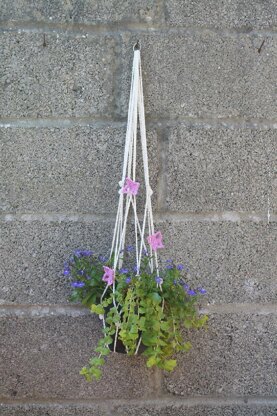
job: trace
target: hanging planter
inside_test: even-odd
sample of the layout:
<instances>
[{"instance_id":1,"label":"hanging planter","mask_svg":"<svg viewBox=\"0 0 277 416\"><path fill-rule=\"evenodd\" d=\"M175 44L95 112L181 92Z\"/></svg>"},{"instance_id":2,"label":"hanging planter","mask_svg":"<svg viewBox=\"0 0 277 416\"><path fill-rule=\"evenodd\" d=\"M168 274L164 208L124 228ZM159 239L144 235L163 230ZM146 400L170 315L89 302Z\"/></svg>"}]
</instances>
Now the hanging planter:
<instances>
[{"instance_id":1,"label":"hanging planter","mask_svg":"<svg viewBox=\"0 0 277 416\"><path fill-rule=\"evenodd\" d=\"M129 355L144 354L147 367L155 366L171 372L176 366L176 361L173 357L176 352L187 351L192 347L189 340L184 338L185 328L201 328L207 321L207 316L198 316L197 309L198 296L206 292L203 288L193 289L186 284L186 271L182 264L175 264L173 260L167 260L164 267L159 267L158 251L164 248L162 233L154 228L151 200L152 190L150 186L145 123L140 49L138 42L134 47L134 55L126 137L122 177L119 183L119 201L110 253L106 259L89 251L76 251L69 262L65 264L64 274L71 275L74 280L71 284L73 288L71 301L80 301L101 319L103 326L103 336L99 341L95 351L95 356L89 361L89 365L81 370L80 374L84 375L87 381L101 378L101 367L104 363L104 357L113 352L123 352ZM144 176L145 204L142 221L139 220L137 213L137 199L142 191L141 184L136 177L137 137L137 123L139 121ZM133 238L134 246L125 246L127 223L133 213L134 233Z\"/></svg>"}]
</instances>

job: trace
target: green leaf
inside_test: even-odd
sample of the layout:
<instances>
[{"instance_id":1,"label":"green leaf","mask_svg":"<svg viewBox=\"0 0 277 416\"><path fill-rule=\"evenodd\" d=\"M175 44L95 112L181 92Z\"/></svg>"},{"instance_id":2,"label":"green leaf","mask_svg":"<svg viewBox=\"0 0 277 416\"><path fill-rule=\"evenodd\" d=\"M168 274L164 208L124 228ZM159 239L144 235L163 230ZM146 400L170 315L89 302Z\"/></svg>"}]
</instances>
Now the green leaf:
<instances>
[{"instance_id":1,"label":"green leaf","mask_svg":"<svg viewBox=\"0 0 277 416\"><path fill-rule=\"evenodd\" d=\"M80 370L79 374L84 376L87 382L91 382L92 380L92 378L87 368L85 367L84 367Z\"/></svg>"},{"instance_id":2,"label":"green leaf","mask_svg":"<svg viewBox=\"0 0 277 416\"><path fill-rule=\"evenodd\" d=\"M207 323L208 319L208 316L207 315L203 315L202 317L198 319L198 323L197 326L198 328L203 326Z\"/></svg>"},{"instance_id":3,"label":"green leaf","mask_svg":"<svg viewBox=\"0 0 277 416\"><path fill-rule=\"evenodd\" d=\"M105 344L111 344L113 341L113 339L109 336L105 336L104 339Z\"/></svg>"},{"instance_id":4,"label":"green leaf","mask_svg":"<svg viewBox=\"0 0 277 416\"><path fill-rule=\"evenodd\" d=\"M97 366L104 365L105 362L103 358L93 357L95 358L91 358L89 362L91 366Z\"/></svg>"},{"instance_id":5,"label":"green leaf","mask_svg":"<svg viewBox=\"0 0 277 416\"><path fill-rule=\"evenodd\" d=\"M149 294L149 298L156 303L160 303L161 301L161 297L157 292L153 292Z\"/></svg>"},{"instance_id":6,"label":"green leaf","mask_svg":"<svg viewBox=\"0 0 277 416\"><path fill-rule=\"evenodd\" d=\"M157 337L155 336L153 336L148 333L143 333L142 337L142 341L145 346L149 346L156 345L157 343Z\"/></svg>"},{"instance_id":7,"label":"green leaf","mask_svg":"<svg viewBox=\"0 0 277 416\"><path fill-rule=\"evenodd\" d=\"M160 346L166 346L167 344L167 342L163 341L160 337L158 342Z\"/></svg>"},{"instance_id":8,"label":"green leaf","mask_svg":"<svg viewBox=\"0 0 277 416\"><path fill-rule=\"evenodd\" d=\"M90 311L99 315L104 315L104 310L103 306L99 304L99 305L92 304L90 309L92 310Z\"/></svg>"},{"instance_id":9,"label":"green leaf","mask_svg":"<svg viewBox=\"0 0 277 416\"><path fill-rule=\"evenodd\" d=\"M146 362L147 367L149 368L153 366L157 363L157 360L155 356L151 356Z\"/></svg>"},{"instance_id":10,"label":"green leaf","mask_svg":"<svg viewBox=\"0 0 277 416\"><path fill-rule=\"evenodd\" d=\"M177 361L172 359L171 360L167 360L163 362L163 369L170 372L171 371L176 367L177 363Z\"/></svg>"},{"instance_id":11,"label":"green leaf","mask_svg":"<svg viewBox=\"0 0 277 416\"><path fill-rule=\"evenodd\" d=\"M132 340L136 340L138 337L138 333L130 333L128 337L128 339Z\"/></svg>"},{"instance_id":12,"label":"green leaf","mask_svg":"<svg viewBox=\"0 0 277 416\"><path fill-rule=\"evenodd\" d=\"M111 352L109 348L103 346L103 347L101 346L99 346L94 350L104 356L108 355Z\"/></svg>"},{"instance_id":13,"label":"green leaf","mask_svg":"<svg viewBox=\"0 0 277 416\"><path fill-rule=\"evenodd\" d=\"M110 349L105 347L105 348L102 349L101 354L104 356L108 355L111 351L110 350Z\"/></svg>"},{"instance_id":14,"label":"green leaf","mask_svg":"<svg viewBox=\"0 0 277 416\"><path fill-rule=\"evenodd\" d=\"M188 319L186 319L185 318L184 323L185 328L190 329L192 326L192 321Z\"/></svg>"},{"instance_id":15,"label":"green leaf","mask_svg":"<svg viewBox=\"0 0 277 416\"><path fill-rule=\"evenodd\" d=\"M80 299L80 293L76 290L74 290L70 296L69 300L72 302L76 301Z\"/></svg>"},{"instance_id":16,"label":"green leaf","mask_svg":"<svg viewBox=\"0 0 277 416\"><path fill-rule=\"evenodd\" d=\"M168 322L162 321L161 324L161 329L164 331L168 331L170 327L170 324Z\"/></svg>"},{"instance_id":17,"label":"green leaf","mask_svg":"<svg viewBox=\"0 0 277 416\"><path fill-rule=\"evenodd\" d=\"M138 327L136 325L132 325L130 329L130 333L133 334L137 334L138 332Z\"/></svg>"},{"instance_id":18,"label":"green leaf","mask_svg":"<svg viewBox=\"0 0 277 416\"><path fill-rule=\"evenodd\" d=\"M101 378L102 374L101 370L98 368L92 367L90 370L91 375L97 380L99 380Z\"/></svg>"},{"instance_id":19,"label":"green leaf","mask_svg":"<svg viewBox=\"0 0 277 416\"><path fill-rule=\"evenodd\" d=\"M146 321L145 317L141 317L139 320L138 325L139 323L139 328L142 329L146 328L145 327L145 321Z\"/></svg>"},{"instance_id":20,"label":"green leaf","mask_svg":"<svg viewBox=\"0 0 277 416\"><path fill-rule=\"evenodd\" d=\"M110 304L109 299L107 299L102 302L103 307L106 307Z\"/></svg>"},{"instance_id":21,"label":"green leaf","mask_svg":"<svg viewBox=\"0 0 277 416\"><path fill-rule=\"evenodd\" d=\"M88 373L88 369L85 367L84 367L80 370L79 374L80 372L80 375L86 375Z\"/></svg>"},{"instance_id":22,"label":"green leaf","mask_svg":"<svg viewBox=\"0 0 277 416\"><path fill-rule=\"evenodd\" d=\"M183 345L183 347L185 352L191 351L190 350L192 347L192 345L189 341L187 342Z\"/></svg>"},{"instance_id":23,"label":"green leaf","mask_svg":"<svg viewBox=\"0 0 277 416\"><path fill-rule=\"evenodd\" d=\"M89 304L90 302L88 301L92 300L93 296L94 298L94 294L90 293L82 300L82 304L85 305Z\"/></svg>"}]
</instances>

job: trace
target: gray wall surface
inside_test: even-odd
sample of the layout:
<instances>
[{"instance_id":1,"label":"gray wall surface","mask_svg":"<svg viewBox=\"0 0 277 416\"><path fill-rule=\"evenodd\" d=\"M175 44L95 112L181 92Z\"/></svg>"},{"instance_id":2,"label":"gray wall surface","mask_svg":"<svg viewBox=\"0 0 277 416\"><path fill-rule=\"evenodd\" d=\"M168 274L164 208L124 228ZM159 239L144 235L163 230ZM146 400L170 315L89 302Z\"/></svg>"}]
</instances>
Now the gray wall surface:
<instances>
[{"instance_id":1,"label":"gray wall surface","mask_svg":"<svg viewBox=\"0 0 277 416\"><path fill-rule=\"evenodd\" d=\"M148 416L277 416L276 183L274 188L274 165L276 161L277 103L276 69L277 65L277 4L275 0L126 0L91 1L87 0L1 0L0 4L1 52L0 60L1 234L0 319L0 414L4 416ZM209 328L192 334L193 350L179 357L180 364L172 374L146 369L143 359L114 354L109 357L102 382L87 384L79 374L80 368L88 362L101 330L99 320L77 305L68 303L69 281L62 273L63 265L74 249L90 248L103 253L109 249L117 204L117 190L121 172L134 42L141 40L146 116L153 202L157 227L163 232L166 247L162 256L189 262L194 281L207 289L208 294L202 306L209 316Z\"/></svg>"}]
</instances>

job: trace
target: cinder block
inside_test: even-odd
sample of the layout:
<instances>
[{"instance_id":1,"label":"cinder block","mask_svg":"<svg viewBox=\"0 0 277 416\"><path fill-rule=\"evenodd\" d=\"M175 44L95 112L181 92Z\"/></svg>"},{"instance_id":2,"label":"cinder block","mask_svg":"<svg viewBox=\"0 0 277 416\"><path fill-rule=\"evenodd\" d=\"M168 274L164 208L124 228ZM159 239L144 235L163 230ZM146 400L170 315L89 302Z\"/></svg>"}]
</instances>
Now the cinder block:
<instances>
[{"instance_id":1,"label":"cinder block","mask_svg":"<svg viewBox=\"0 0 277 416\"><path fill-rule=\"evenodd\" d=\"M75 249L89 249L100 255L109 256L112 242L115 219L93 221L88 217L79 218L78 214L71 216L67 221L67 216L61 215L60 220L53 216L46 217L44 221L31 220L33 215L29 214L30 221L7 221L1 223L1 234L0 238L1 256L0 281L0 303L29 303L34 304L38 303L47 304L66 303L71 292L70 278L63 275L64 262L68 261ZM126 244L135 245L134 234L128 231L126 238ZM132 253L133 259L135 265L135 253ZM130 221L129 230L132 226Z\"/></svg>"},{"instance_id":2,"label":"cinder block","mask_svg":"<svg viewBox=\"0 0 277 416\"><path fill-rule=\"evenodd\" d=\"M174 0L166 0L165 5L166 9L165 13L166 17L166 23L174 27L193 26L208 28L206 27L223 28L239 28L243 30L276 28L277 24L277 11L276 2L273 0L262 1L256 0L249 1L245 0L225 0L220 3L220 8L217 0L204 0L196 1L186 0L182 1Z\"/></svg>"},{"instance_id":3,"label":"cinder block","mask_svg":"<svg viewBox=\"0 0 277 416\"><path fill-rule=\"evenodd\" d=\"M105 406L94 403L91 405L84 405L48 404L43 405L39 404L19 404L8 405L0 404L0 411L2 416L74 416L110 416L109 412L106 410Z\"/></svg>"},{"instance_id":4,"label":"cinder block","mask_svg":"<svg viewBox=\"0 0 277 416\"><path fill-rule=\"evenodd\" d=\"M267 212L269 205L274 209L277 202L273 184L274 168L274 151L277 137L276 130L234 129L196 126L198 125L181 124L168 130L168 154L166 179L167 183L167 201L166 208L175 211L184 212L188 211L199 212L232 210L254 212Z\"/></svg>"},{"instance_id":5,"label":"cinder block","mask_svg":"<svg viewBox=\"0 0 277 416\"><path fill-rule=\"evenodd\" d=\"M4 3L1 12L1 20L6 21L12 20L36 23L46 22L51 23L81 23L93 25L102 24L114 25L120 23L154 23L159 21L161 13L159 2L154 0L130 0L127 2L120 2L113 0L102 2L96 2L88 0L76 0L66 3L55 0L56 1L46 2L42 0L34 1L21 0L17 1L12 0Z\"/></svg>"},{"instance_id":6,"label":"cinder block","mask_svg":"<svg viewBox=\"0 0 277 416\"><path fill-rule=\"evenodd\" d=\"M277 42L275 36L256 34L220 34L207 30L200 32L189 30L183 30L176 33L171 33L167 31L141 34L142 60L146 113L150 117L172 119L185 117L238 118L245 118L274 119L276 103L275 70L277 58ZM126 115L127 107L127 94L130 81L130 73L132 54L131 46L138 36L124 32L123 37L122 89L123 94L118 103L120 112ZM258 54L258 49L264 39L265 43L262 52Z\"/></svg>"},{"instance_id":7,"label":"cinder block","mask_svg":"<svg viewBox=\"0 0 277 416\"><path fill-rule=\"evenodd\" d=\"M1 207L4 212L59 212L101 214L117 214L119 183L122 177L122 171L126 126L120 125L108 124L100 127L95 126L64 128L32 128L28 129L4 128L1 132L1 165L3 166L1 200ZM154 191L153 198L154 207L156 206L159 163L157 163L158 155L157 133L152 129L147 129L148 137L148 148L150 164L151 185ZM142 152L138 143L137 156L138 163L137 172L137 178L141 184L140 191L137 199L139 212L143 212L143 206L145 191L142 163Z\"/></svg>"},{"instance_id":8,"label":"cinder block","mask_svg":"<svg viewBox=\"0 0 277 416\"><path fill-rule=\"evenodd\" d=\"M276 392L277 381L276 370L276 337L277 333L276 316L234 315L217 315L210 317L208 330L201 330L190 337L193 347L189 353L179 357L180 363L175 372L166 376L165 383L167 390L176 395L215 395L220 394L224 396L270 395L274 396Z\"/></svg>"},{"instance_id":9,"label":"cinder block","mask_svg":"<svg viewBox=\"0 0 277 416\"><path fill-rule=\"evenodd\" d=\"M164 235L165 248L161 253L163 260L171 257L178 262L187 263L189 268L188 283L205 287L208 293L205 299L209 303L256 302L271 302L276 300L275 252L276 234L273 222L268 226L263 223L201 222L171 222L156 222L156 229L160 229ZM3 246L2 251L0 298L2 302L41 303L64 303L70 291L68 278L62 275L63 264L75 249L92 249L101 254L108 255L111 243L114 221L105 222L100 221L93 223L64 221L60 222L18 222L3 223L1 227L2 231L1 242Z\"/></svg>"},{"instance_id":10,"label":"cinder block","mask_svg":"<svg viewBox=\"0 0 277 416\"><path fill-rule=\"evenodd\" d=\"M172 258L178 262L188 264L189 273L186 279L191 285L205 287L207 291L206 301L210 303L242 303L275 302L277 293L275 256L276 238L276 224L257 223L253 222L210 222L200 221L196 223L175 220L166 222L156 223L156 229L163 231L165 248L161 253L163 259Z\"/></svg>"},{"instance_id":11,"label":"cinder block","mask_svg":"<svg viewBox=\"0 0 277 416\"><path fill-rule=\"evenodd\" d=\"M30 405L2 405L0 408L3 416L40 416L44 415L55 416L110 416L111 414L115 416L204 416L275 416L277 408L273 405L228 405L221 405L217 406L201 405L171 404L168 398L168 405L163 402L157 405L152 404L140 403L116 406L111 405L110 410L106 410L103 406L101 407L95 404L89 406L88 404L80 405L40 405L36 404Z\"/></svg>"},{"instance_id":12,"label":"cinder block","mask_svg":"<svg viewBox=\"0 0 277 416\"><path fill-rule=\"evenodd\" d=\"M151 380L152 370L146 368L143 357L130 357L125 354L112 353L108 358L103 373L102 381L87 383L79 373L80 369L87 364L101 335L101 324L98 318L93 315L73 318L63 316L31 319L15 319L11 318L3 319L0 326L1 338L2 367L0 372L1 384L0 398L31 399L72 399L98 399L102 400L116 398L143 398L152 394Z\"/></svg>"},{"instance_id":13,"label":"cinder block","mask_svg":"<svg viewBox=\"0 0 277 416\"><path fill-rule=\"evenodd\" d=\"M190 416L262 416L276 416L276 406L273 405L265 406L237 405L224 405L218 406L214 403L213 405L198 405L172 404L168 403L168 405L164 404L156 405L156 406L149 404L134 406L131 405L123 407L123 406L118 407L113 415L118 416ZM167 402L170 402L169 398Z\"/></svg>"},{"instance_id":14,"label":"cinder block","mask_svg":"<svg viewBox=\"0 0 277 416\"><path fill-rule=\"evenodd\" d=\"M36 221L32 222L12 222L1 225L1 279L1 285L0 298L3 303L65 303L71 291L69 276L63 276L63 265L76 249L93 249L97 254L108 255L111 246L114 221L106 222L102 221L91 223L61 222L42 223Z\"/></svg>"},{"instance_id":15,"label":"cinder block","mask_svg":"<svg viewBox=\"0 0 277 416\"><path fill-rule=\"evenodd\" d=\"M52 117L88 116L92 115L111 116L114 98L114 74L116 70L116 57L118 53L116 42L111 36L64 34L45 34L45 47L43 33L21 32L7 32L3 31L0 36L3 47L0 67L1 75L1 89L4 97L1 101L0 112L2 117L31 117L35 118Z\"/></svg>"}]
</instances>

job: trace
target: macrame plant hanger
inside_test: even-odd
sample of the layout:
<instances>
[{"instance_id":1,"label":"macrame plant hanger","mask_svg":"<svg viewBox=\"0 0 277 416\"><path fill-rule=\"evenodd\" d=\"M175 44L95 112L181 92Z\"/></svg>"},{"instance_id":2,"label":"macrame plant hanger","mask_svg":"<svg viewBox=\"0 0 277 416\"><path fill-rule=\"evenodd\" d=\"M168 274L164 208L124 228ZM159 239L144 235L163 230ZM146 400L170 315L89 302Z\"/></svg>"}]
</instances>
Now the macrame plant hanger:
<instances>
[{"instance_id":1,"label":"macrame plant hanger","mask_svg":"<svg viewBox=\"0 0 277 416\"><path fill-rule=\"evenodd\" d=\"M142 253L143 249L147 251L144 239L146 228L149 235L154 235L154 230L151 197L153 192L150 186L149 177L147 146L145 120L142 78L140 48L137 41L134 47L134 54L131 85L129 104L128 117L123 165L122 178L119 184L120 187L118 208L111 250L111 256L114 252L114 270L122 267L123 258L122 253L124 253L126 232L127 221L130 209L133 208L135 231L135 246L136 252L137 274L139 275ZM135 182L136 180L137 134L137 119L139 119L143 164L145 188L146 195L143 221L141 227L138 217L136 199L137 195L131 192L124 193L123 190L127 178ZM151 273L155 265L158 273L158 261L156 252L154 254L155 264L150 260ZM152 251L150 246L150 258L152 259Z\"/></svg>"},{"instance_id":2,"label":"macrame plant hanger","mask_svg":"<svg viewBox=\"0 0 277 416\"><path fill-rule=\"evenodd\" d=\"M156 275L159 276L159 272L158 259L156 250L152 250L151 244L146 246L145 239L145 235L150 236L154 236L154 226L151 199L153 192L150 186L149 177L148 159L144 105L141 63L140 46L139 41L133 47L134 52L129 103L123 166L121 181L119 183L119 199L111 249L109 258L113 260L113 268L114 272L121 269L124 259L126 230L129 214L133 212L135 236L135 246L136 274L140 279L140 269L143 252L146 251L149 255L149 265L151 272L156 271ZM139 184L136 180L137 148L137 135L138 119L139 121L145 189L145 204L142 222L139 221L137 213L137 203L136 199L139 194ZM114 351L116 350L117 333L115 334ZM118 309L114 294L113 299L114 306ZM113 281L113 292L115 295L115 284ZM108 284L102 296L103 297L108 288ZM105 320L103 316L103 323L105 328ZM140 340L137 348L137 352L140 344Z\"/></svg>"}]
</instances>

